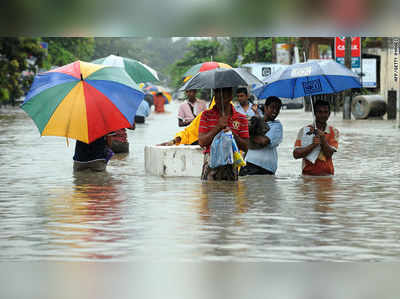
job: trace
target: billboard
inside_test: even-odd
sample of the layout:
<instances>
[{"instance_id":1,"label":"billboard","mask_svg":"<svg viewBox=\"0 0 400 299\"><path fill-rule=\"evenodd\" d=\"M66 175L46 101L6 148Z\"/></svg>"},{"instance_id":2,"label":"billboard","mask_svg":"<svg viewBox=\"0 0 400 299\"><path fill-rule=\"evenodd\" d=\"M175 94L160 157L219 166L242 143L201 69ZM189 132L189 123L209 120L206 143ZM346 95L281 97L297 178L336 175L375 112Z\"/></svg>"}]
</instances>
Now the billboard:
<instances>
[{"instance_id":1,"label":"billboard","mask_svg":"<svg viewBox=\"0 0 400 299\"><path fill-rule=\"evenodd\" d=\"M352 37L351 40L351 70L358 74L361 74L361 37ZM345 64L345 37L335 37L335 56L336 62L343 64Z\"/></svg>"}]
</instances>

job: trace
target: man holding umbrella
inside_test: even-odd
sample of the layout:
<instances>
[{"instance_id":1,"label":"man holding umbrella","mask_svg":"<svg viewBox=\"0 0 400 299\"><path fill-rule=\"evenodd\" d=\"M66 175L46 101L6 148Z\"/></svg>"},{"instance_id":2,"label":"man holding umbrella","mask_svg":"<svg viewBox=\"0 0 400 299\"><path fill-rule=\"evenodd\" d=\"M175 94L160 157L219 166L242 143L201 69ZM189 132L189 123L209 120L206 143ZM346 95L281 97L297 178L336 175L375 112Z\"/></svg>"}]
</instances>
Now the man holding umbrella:
<instances>
[{"instance_id":1,"label":"man holding umbrella","mask_svg":"<svg viewBox=\"0 0 400 299\"><path fill-rule=\"evenodd\" d=\"M316 128L314 130L314 125L309 125L300 129L295 144L293 155L295 159L303 158L302 167L302 174L305 175L321 176L334 174L334 169L332 159L333 154L337 151L339 133L337 129L327 124L330 114L330 107L329 103L321 100L317 100L314 105L315 123Z\"/></svg>"},{"instance_id":2,"label":"man holding umbrella","mask_svg":"<svg viewBox=\"0 0 400 299\"><path fill-rule=\"evenodd\" d=\"M248 123L246 116L236 111L231 103L233 96L233 87L242 86L254 86L263 84L259 79L242 69L226 69L219 68L198 73L187 81L180 90L202 89L207 88L213 90L215 99L215 106L211 109L204 111L201 115L198 134L199 145L205 148L204 153L204 158L203 169L201 178L204 180L238 180L237 167L241 163L236 163L230 164L230 161L224 164L215 163L222 166L211 168L209 164L211 160L210 159L211 146L216 136L222 131L226 132L231 131L232 135L227 138L232 138L230 144L226 143L223 146L231 146L231 151L235 151L233 155L236 162L241 160L238 150L247 151L249 138ZM229 151L229 148L219 148L225 151ZM235 142L232 142L233 138Z\"/></svg>"},{"instance_id":3,"label":"man holding umbrella","mask_svg":"<svg viewBox=\"0 0 400 299\"><path fill-rule=\"evenodd\" d=\"M248 147L249 134L248 129L248 122L246 116L236 111L231 103L233 96L233 91L232 87L228 87L224 88L218 88L213 90L215 97L215 101L216 105L212 109L204 111L201 116L199 130L199 145L205 148L204 154L205 154L201 179L206 180L214 180L218 170L209 167L210 149L211 144L215 136L221 131L231 131L237 144L239 149L243 151L247 151ZM228 165L231 166L230 171L232 171L233 179L236 180L238 175L237 170L233 165Z\"/></svg>"}]
</instances>

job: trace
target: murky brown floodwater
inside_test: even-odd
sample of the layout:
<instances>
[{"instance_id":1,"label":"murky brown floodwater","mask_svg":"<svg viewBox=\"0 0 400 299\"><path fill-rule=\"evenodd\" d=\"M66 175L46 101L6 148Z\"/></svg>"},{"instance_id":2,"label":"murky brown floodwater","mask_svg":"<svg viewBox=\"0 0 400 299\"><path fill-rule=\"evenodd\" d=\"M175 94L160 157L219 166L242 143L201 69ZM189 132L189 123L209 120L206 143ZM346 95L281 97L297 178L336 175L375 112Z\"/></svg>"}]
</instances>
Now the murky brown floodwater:
<instances>
[{"instance_id":1,"label":"murky brown floodwater","mask_svg":"<svg viewBox=\"0 0 400 299\"><path fill-rule=\"evenodd\" d=\"M298 110L282 110L280 117L284 127L284 139L279 149L279 165L276 177L260 176L241 178L239 182L201 182L199 178L164 178L146 175L144 169L144 146L170 139L178 129L176 115L178 102L165 107L168 112L163 115L150 115L145 125L138 125L136 131L128 131L131 154L114 156L104 174L72 174L72 159L75 141L71 140L68 148L64 137L40 137L37 129L29 117L20 108L1 108L0 116L0 261L58 260L63 261L105 260L124 261L204 261L208 260L237 261L400 261L400 170L399 155L400 133L395 122L378 120L343 121L341 113L331 116L332 123L341 131L340 148L334 159L336 175L331 178L303 178L300 174L300 161L292 159L291 152L297 130L311 120L311 115Z\"/></svg>"}]
</instances>

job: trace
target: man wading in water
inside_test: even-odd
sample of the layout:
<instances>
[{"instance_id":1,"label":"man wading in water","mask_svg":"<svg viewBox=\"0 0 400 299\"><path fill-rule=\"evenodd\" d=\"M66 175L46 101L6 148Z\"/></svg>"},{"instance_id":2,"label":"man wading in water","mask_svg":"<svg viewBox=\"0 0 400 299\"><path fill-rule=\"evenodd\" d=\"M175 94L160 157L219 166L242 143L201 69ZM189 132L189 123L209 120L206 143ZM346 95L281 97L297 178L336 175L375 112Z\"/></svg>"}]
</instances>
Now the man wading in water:
<instances>
[{"instance_id":1,"label":"man wading in water","mask_svg":"<svg viewBox=\"0 0 400 299\"><path fill-rule=\"evenodd\" d=\"M330 106L328 102L318 100L314 105L314 111L316 123L316 130L312 124L302 128L298 133L293 154L295 159L303 158L302 167L302 174L305 175L319 176L332 175L334 174L334 168L332 158L333 154L337 152L339 133L337 129L327 124L330 114ZM307 156L317 149L318 149L319 153L317 152L318 156L314 162L309 161ZM304 139L305 136L312 136L312 142L305 144Z\"/></svg>"},{"instance_id":2,"label":"man wading in water","mask_svg":"<svg viewBox=\"0 0 400 299\"><path fill-rule=\"evenodd\" d=\"M233 91L231 87L223 88L214 89L215 101L216 105L212 109L204 111L201 116L199 130L199 145L204 148L204 158L202 174L201 178L204 180L217 180L221 179L238 180L238 173L237 168L233 165L227 165L213 169L209 167L210 151L211 144L215 136L221 131L231 131L234 137L239 149L246 152L248 148L249 135L248 128L248 122L246 116L236 111L231 103L230 103L233 97Z\"/></svg>"}]
</instances>

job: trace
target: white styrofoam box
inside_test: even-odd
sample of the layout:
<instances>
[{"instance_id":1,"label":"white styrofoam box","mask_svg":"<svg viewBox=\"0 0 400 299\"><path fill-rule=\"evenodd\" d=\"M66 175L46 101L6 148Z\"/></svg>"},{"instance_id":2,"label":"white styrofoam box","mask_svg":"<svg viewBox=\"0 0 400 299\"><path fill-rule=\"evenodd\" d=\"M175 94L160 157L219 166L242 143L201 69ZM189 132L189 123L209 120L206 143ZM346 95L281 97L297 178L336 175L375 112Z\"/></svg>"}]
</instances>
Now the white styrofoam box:
<instances>
[{"instance_id":1,"label":"white styrofoam box","mask_svg":"<svg viewBox=\"0 0 400 299\"><path fill-rule=\"evenodd\" d=\"M181 145L177 146L145 146L145 168L148 173L159 176L168 177L178 177L182 176L195 177L200 177L203 163L203 155L201 147L197 145Z\"/></svg>"}]
</instances>

